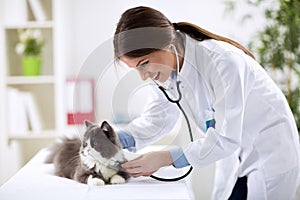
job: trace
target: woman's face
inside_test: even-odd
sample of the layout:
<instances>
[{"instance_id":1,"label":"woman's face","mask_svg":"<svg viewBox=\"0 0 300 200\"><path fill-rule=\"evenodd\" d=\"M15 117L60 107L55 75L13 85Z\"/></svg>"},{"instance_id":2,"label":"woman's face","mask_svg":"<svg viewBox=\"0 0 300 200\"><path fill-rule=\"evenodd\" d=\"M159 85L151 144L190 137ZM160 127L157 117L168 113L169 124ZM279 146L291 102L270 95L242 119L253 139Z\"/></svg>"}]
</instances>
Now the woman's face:
<instances>
[{"instance_id":1,"label":"woman's face","mask_svg":"<svg viewBox=\"0 0 300 200\"><path fill-rule=\"evenodd\" d=\"M136 58L130 58L125 56L121 56L120 59L122 61L126 64L131 68L134 68L138 70L142 79L143 80L147 80L145 79L150 78L156 81L163 82L167 81L167 80L171 74L172 71L176 70L176 58L174 54L170 51L168 50L159 50L147 55Z\"/></svg>"}]
</instances>

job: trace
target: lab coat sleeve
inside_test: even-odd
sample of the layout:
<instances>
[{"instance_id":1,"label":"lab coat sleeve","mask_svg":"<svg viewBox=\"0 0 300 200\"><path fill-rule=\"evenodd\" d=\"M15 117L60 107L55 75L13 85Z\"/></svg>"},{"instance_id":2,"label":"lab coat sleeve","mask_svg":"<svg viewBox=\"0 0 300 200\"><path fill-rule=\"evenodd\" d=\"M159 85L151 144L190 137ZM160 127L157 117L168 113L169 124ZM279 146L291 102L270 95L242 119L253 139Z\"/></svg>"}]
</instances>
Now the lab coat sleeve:
<instances>
[{"instance_id":1,"label":"lab coat sleeve","mask_svg":"<svg viewBox=\"0 0 300 200\"><path fill-rule=\"evenodd\" d=\"M190 165L190 164L186 158L183 152L183 149L181 147L178 147L170 149L170 153L173 161L173 166L176 168L180 168L185 167L189 165Z\"/></svg>"},{"instance_id":2,"label":"lab coat sleeve","mask_svg":"<svg viewBox=\"0 0 300 200\"><path fill-rule=\"evenodd\" d=\"M236 151L240 145L241 141L241 137L243 120L243 116L245 104L245 87L247 87L244 82L245 77L246 61L239 55L232 52L227 52L219 58L214 61L210 72L212 72L205 77L207 78L206 83L212 88L215 98L213 105L215 121L216 121L215 128L211 127L206 131L205 137L191 143L185 150L185 155L190 164L195 167L201 167L207 165L224 158L230 155Z\"/></svg>"},{"instance_id":3,"label":"lab coat sleeve","mask_svg":"<svg viewBox=\"0 0 300 200\"><path fill-rule=\"evenodd\" d=\"M129 149L129 150L134 152L152 144L157 141L165 134L172 130L176 123L178 119L180 112L176 105L168 102L162 93L157 87L152 87L151 101L147 104L145 109L143 113L137 118L132 121L124 130L126 132L132 135L135 142L135 146Z\"/></svg>"}]
</instances>

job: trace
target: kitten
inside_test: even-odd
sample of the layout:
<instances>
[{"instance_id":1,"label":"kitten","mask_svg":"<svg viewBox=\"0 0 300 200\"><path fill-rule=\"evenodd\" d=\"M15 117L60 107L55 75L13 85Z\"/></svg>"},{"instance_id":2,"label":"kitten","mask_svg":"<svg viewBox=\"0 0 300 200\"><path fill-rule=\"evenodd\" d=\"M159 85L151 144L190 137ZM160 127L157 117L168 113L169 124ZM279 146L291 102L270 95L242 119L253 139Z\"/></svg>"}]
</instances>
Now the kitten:
<instances>
[{"instance_id":1,"label":"kitten","mask_svg":"<svg viewBox=\"0 0 300 200\"><path fill-rule=\"evenodd\" d=\"M94 185L101 186L107 184L123 184L130 176L120 165L127 161L124 156L118 137L111 126L105 121L103 122L101 126L94 124L88 121L85 121L86 131L84 134L82 141L78 138L70 139L65 138L61 143L56 143L50 150L52 151L46 160L46 163L54 163L55 169L55 175L75 180L82 183L86 183L89 185Z\"/></svg>"}]
</instances>

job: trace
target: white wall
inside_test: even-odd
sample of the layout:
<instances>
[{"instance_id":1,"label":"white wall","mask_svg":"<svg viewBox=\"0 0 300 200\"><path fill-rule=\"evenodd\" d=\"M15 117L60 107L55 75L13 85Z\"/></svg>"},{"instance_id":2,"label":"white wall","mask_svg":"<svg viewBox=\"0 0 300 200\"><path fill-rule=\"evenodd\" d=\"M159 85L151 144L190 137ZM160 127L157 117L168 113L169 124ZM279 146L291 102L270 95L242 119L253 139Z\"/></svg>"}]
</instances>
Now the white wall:
<instances>
[{"instance_id":1,"label":"white wall","mask_svg":"<svg viewBox=\"0 0 300 200\"><path fill-rule=\"evenodd\" d=\"M70 21L72 24L72 30L70 49L73 55L69 67L69 73L73 73L74 69L78 69L90 53L100 44L113 36L120 15L127 9L136 6L149 6L159 10L165 14L172 22L186 21L194 23L215 33L230 37L242 44L246 45L249 40L249 37L260 27L259 25L263 22L260 9L250 9L242 4L239 4L239 8L234 15L225 15L224 10L225 6L222 0L201 1L197 0L182 1L180 0L150 0L120 0L116 1L94 0L72 0L72 14ZM239 18L246 10L255 15L255 18L250 22L242 25L238 22Z\"/></svg>"},{"instance_id":2,"label":"white wall","mask_svg":"<svg viewBox=\"0 0 300 200\"><path fill-rule=\"evenodd\" d=\"M19 146L15 143L10 143L8 146L7 136L6 138L6 133L0 133L0 185L5 181L17 171L20 163L19 162L19 158L17 152L18 154ZM1 46L5 42L4 35L4 30L1 25L3 24L4 20L3 14L4 12L4 2L0 0L0 42ZM8 117L5 114L7 109L5 105L6 104L1 104L0 107L0 127L4 129L1 130L5 130L7 120L4 120ZM0 74L4 74L6 73L6 69L5 65L6 65L5 59L4 59L6 55L4 50L0 49ZM0 80L0 98L5 98L7 97L2 94L5 94L5 81L2 77Z\"/></svg>"},{"instance_id":3,"label":"white wall","mask_svg":"<svg viewBox=\"0 0 300 200\"><path fill-rule=\"evenodd\" d=\"M0 133L0 158L0 162L3 163L4 159L1 159L2 158L4 157L4 153L2 145L3 146L5 146L5 143L6 139L4 135L4 133ZM5 114L3 110L4 109L5 109L4 105L0 105L0 126L4 126L4 120ZM4 94L4 80L1 80L0 78L0 93L1 98L5 98L1 94ZM4 66L4 55L5 57L4 51L0 51L0 58L3 58L1 59L0 60L0 66ZM4 31L2 28L0 31L0 44L3 44L4 42ZM3 8L2 10L3 6L4 8L3 1L0 1L0 13L3 13ZM4 169L4 165L0 165L0 171L1 173ZM0 24L4 23L3 22L3 18L1 14L0 16ZM4 67L1 67L0 69L0 73L4 73ZM4 181L2 177L4 176L0 176L0 184Z\"/></svg>"}]
</instances>

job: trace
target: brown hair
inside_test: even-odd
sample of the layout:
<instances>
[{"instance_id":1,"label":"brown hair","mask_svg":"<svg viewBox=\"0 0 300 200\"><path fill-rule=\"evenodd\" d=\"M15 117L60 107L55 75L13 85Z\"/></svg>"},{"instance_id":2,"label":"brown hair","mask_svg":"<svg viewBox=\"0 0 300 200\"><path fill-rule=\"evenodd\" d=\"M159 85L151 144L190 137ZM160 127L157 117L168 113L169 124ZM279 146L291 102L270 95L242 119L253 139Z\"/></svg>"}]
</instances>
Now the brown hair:
<instances>
[{"instance_id":1,"label":"brown hair","mask_svg":"<svg viewBox=\"0 0 300 200\"><path fill-rule=\"evenodd\" d=\"M171 23L161 12L149 7L141 6L129 9L123 13L117 25L114 38L114 42L115 56L118 57L123 56L135 58L147 55L155 51L162 49L173 42L176 36L176 30L189 35L189 36L198 41L202 41L208 39L213 39L226 42L233 45L242 50L248 55L255 59L252 53L240 44L228 38L212 33L193 24L187 22Z\"/></svg>"}]
</instances>

